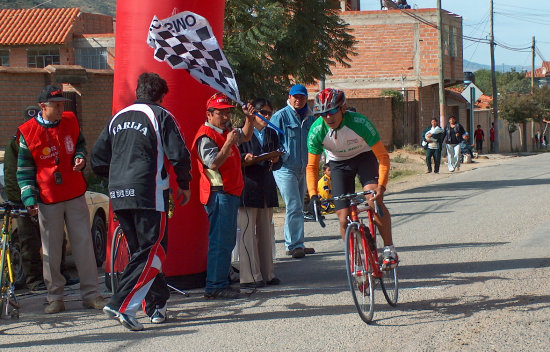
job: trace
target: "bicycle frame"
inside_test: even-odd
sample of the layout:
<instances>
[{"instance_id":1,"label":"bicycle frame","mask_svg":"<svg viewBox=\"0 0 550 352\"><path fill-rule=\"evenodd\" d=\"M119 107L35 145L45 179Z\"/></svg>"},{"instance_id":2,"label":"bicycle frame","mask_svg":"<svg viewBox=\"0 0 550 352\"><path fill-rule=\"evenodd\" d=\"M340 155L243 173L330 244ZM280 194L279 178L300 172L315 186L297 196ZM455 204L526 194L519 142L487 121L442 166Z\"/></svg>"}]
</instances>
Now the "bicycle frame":
<instances>
[{"instance_id":1,"label":"bicycle frame","mask_svg":"<svg viewBox=\"0 0 550 352\"><path fill-rule=\"evenodd\" d=\"M350 213L348 220L348 226L356 224L359 230L363 236L361 236L364 248L369 248L366 253L369 264L372 268L373 272L373 277L380 278L384 275L380 268L379 255L376 246L376 236L374 220L374 210L369 206L364 209L359 209L355 201L351 198L349 209ZM366 226L363 223L359 217L359 213L367 212L367 218L370 226L368 227L369 233L365 233Z\"/></svg>"}]
</instances>

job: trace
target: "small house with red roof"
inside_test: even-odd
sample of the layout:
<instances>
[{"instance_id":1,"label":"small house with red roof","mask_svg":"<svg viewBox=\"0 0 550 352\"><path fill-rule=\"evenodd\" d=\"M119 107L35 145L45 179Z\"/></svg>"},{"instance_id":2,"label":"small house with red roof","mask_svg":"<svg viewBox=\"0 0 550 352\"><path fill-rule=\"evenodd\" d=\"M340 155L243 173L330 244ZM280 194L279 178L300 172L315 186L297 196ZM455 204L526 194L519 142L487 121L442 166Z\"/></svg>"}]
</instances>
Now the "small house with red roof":
<instances>
[{"instance_id":1,"label":"small house with red roof","mask_svg":"<svg viewBox=\"0 0 550 352\"><path fill-rule=\"evenodd\" d=\"M539 87L546 86L550 86L550 61L543 61L540 68L535 69L535 74L534 78L537 83ZM532 71L530 71L526 73L526 77L531 77L532 75Z\"/></svg>"},{"instance_id":2,"label":"small house with red roof","mask_svg":"<svg viewBox=\"0 0 550 352\"><path fill-rule=\"evenodd\" d=\"M112 69L114 65L114 23L112 17L106 15L86 13L77 8L36 8L34 9L0 9L0 66L11 67L26 67L41 68L51 65L79 65L85 68L96 69Z\"/></svg>"}]
</instances>

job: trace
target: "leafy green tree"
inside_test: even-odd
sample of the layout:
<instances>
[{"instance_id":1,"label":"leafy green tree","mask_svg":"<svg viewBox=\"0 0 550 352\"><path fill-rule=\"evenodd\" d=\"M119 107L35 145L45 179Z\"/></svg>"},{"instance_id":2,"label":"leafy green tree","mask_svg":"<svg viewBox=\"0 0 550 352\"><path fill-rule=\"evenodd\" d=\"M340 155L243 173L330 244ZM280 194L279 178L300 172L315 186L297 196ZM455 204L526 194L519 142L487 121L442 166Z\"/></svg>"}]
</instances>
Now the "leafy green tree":
<instances>
[{"instance_id":1,"label":"leafy green tree","mask_svg":"<svg viewBox=\"0 0 550 352\"><path fill-rule=\"evenodd\" d=\"M475 74L475 84L483 93L487 95L492 96L491 70L481 69L481 70L477 70L474 74ZM497 78L500 73L501 72L496 72L497 76Z\"/></svg>"},{"instance_id":2,"label":"leafy green tree","mask_svg":"<svg viewBox=\"0 0 550 352\"><path fill-rule=\"evenodd\" d=\"M512 135L515 131L514 127L521 123L523 126L523 147L524 151L527 151L526 125L528 120L534 118L539 112L539 107L534 96L530 94L509 93L507 94L503 94L501 98L499 98L499 116L508 121L509 125L510 146L510 150L512 150Z\"/></svg>"},{"instance_id":3,"label":"leafy green tree","mask_svg":"<svg viewBox=\"0 0 550 352\"><path fill-rule=\"evenodd\" d=\"M349 67L350 58L355 41L347 24L338 16L338 12L331 9L327 1L321 0L304 0L300 1L282 0L226 0L224 39L224 52L233 68L243 101L259 96L269 98L276 107L282 107L286 101L289 87L294 83L311 84L325 76L331 74L330 66L337 64Z\"/></svg>"}]
</instances>

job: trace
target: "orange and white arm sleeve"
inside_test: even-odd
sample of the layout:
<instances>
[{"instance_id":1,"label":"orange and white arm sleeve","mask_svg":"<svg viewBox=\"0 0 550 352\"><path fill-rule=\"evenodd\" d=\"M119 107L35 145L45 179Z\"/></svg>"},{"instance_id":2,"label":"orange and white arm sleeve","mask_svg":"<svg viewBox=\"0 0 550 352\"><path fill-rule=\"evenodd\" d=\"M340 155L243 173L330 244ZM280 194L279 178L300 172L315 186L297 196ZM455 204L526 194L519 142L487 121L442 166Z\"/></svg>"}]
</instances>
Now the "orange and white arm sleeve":
<instances>
[{"instance_id":1,"label":"orange and white arm sleeve","mask_svg":"<svg viewBox=\"0 0 550 352\"><path fill-rule=\"evenodd\" d=\"M308 160L306 168L306 179L308 192L310 197L318 194L317 189L320 158L320 155L313 154L308 152Z\"/></svg>"},{"instance_id":2,"label":"orange and white arm sleeve","mask_svg":"<svg viewBox=\"0 0 550 352\"><path fill-rule=\"evenodd\" d=\"M386 188L389 179L390 163L390 159L389 154L386 149L381 140L377 142L371 148L378 160L379 164L379 177L378 184Z\"/></svg>"}]
</instances>

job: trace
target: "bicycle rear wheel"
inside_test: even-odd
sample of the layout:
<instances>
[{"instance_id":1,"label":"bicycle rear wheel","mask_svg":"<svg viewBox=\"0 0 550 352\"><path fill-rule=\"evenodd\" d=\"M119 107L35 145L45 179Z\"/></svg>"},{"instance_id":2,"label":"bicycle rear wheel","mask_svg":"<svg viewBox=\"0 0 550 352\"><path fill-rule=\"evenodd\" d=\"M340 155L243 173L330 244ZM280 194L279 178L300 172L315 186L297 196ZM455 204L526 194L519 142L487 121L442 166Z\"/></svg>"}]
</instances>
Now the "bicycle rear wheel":
<instances>
[{"instance_id":1,"label":"bicycle rear wheel","mask_svg":"<svg viewBox=\"0 0 550 352\"><path fill-rule=\"evenodd\" d=\"M130 250L123 231L119 225L115 230L113 235L111 248L110 267L111 289L114 295L118 290L119 282L123 272L130 260Z\"/></svg>"},{"instance_id":2,"label":"bicycle rear wheel","mask_svg":"<svg viewBox=\"0 0 550 352\"><path fill-rule=\"evenodd\" d=\"M393 306L397 306L398 296L398 289L399 285L398 280L397 267L389 270L381 270L384 276L380 278L380 282L383 293L385 298L389 305ZM379 256L379 262L381 265L383 258L383 242L381 237L378 233L375 225L374 227L375 235L377 247L377 251Z\"/></svg>"},{"instance_id":3,"label":"bicycle rear wheel","mask_svg":"<svg viewBox=\"0 0 550 352\"><path fill-rule=\"evenodd\" d=\"M368 262L366 254L367 248L365 248L366 242L364 236L361 232L356 224L350 224L346 230L345 248L346 262L346 271L349 285L356 308L362 320L367 323L371 323L374 313L374 283L372 273L372 269Z\"/></svg>"},{"instance_id":4,"label":"bicycle rear wheel","mask_svg":"<svg viewBox=\"0 0 550 352\"><path fill-rule=\"evenodd\" d=\"M0 277L0 318L8 318L15 319L19 318L19 306L15 294L15 288L9 277L9 270L8 266L10 261L9 252L10 249L7 243L2 243L0 267L1 268Z\"/></svg>"}]
</instances>

